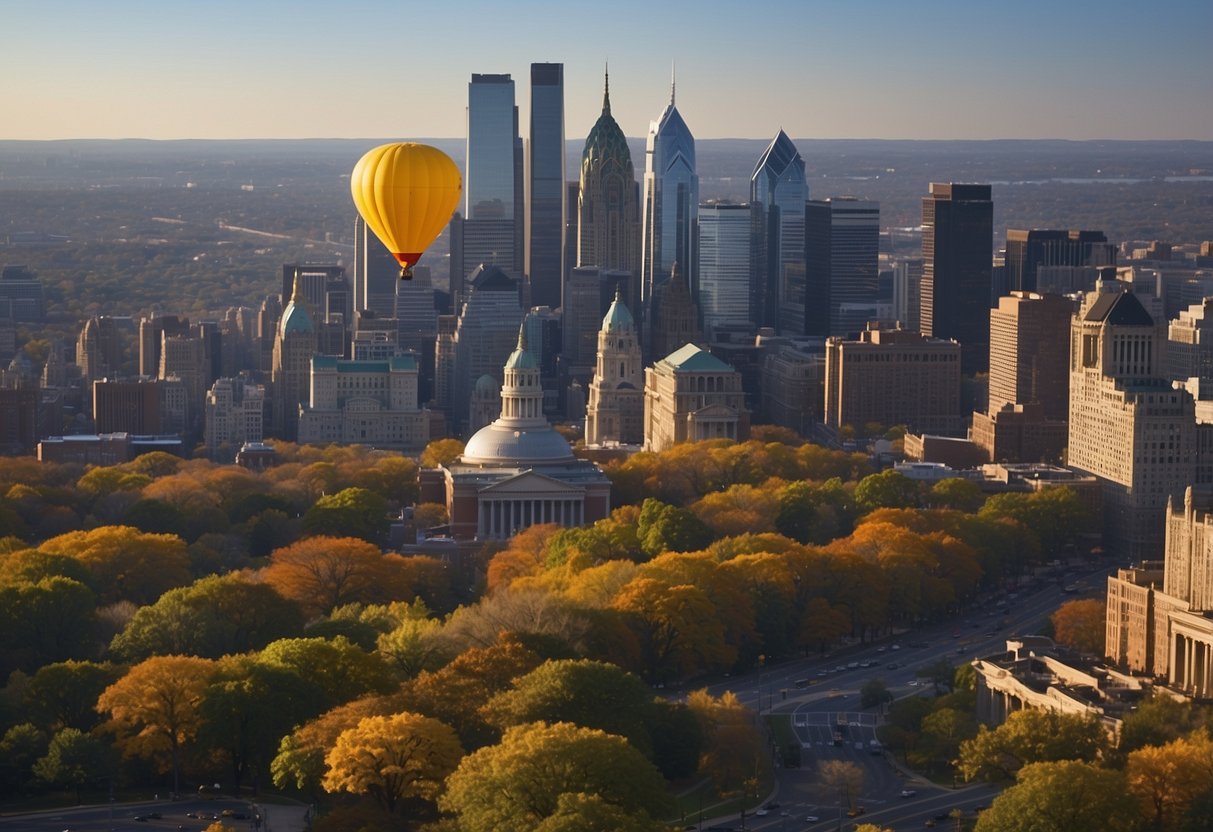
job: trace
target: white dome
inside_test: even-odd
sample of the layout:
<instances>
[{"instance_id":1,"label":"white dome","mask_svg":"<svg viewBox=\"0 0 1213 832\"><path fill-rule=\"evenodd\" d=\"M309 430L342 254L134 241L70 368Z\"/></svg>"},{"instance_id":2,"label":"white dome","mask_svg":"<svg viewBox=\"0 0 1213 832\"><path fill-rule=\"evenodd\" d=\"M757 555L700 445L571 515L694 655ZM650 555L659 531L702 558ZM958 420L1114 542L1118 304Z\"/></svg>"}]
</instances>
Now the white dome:
<instances>
[{"instance_id":1,"label":"white dome","mask_svg":"<svg viewBox=\"0 0 1213 832\"><path fill-rule=\"evenodd\" d=\"M573 459L572 449L566 440L548 425L535 428L514 428L495 422L480 429L466 444L462 458L464 463L536 463L569 460Z\"/></svg>"}]
</instances>

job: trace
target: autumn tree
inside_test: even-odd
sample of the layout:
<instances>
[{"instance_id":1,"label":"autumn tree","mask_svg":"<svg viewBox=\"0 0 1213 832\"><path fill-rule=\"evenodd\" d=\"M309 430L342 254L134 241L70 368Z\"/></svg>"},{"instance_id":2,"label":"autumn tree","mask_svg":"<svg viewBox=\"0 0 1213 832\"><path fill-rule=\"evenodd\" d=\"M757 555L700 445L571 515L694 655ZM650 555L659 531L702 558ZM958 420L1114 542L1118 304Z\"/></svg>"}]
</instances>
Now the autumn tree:
<instances>
[{"instance_id":1,"label":"autumn tree","mask_svg":"<svg viewBox=\"0 0 1213 832\"><path fill-rule=\"evenodd\" d=\"M282 738L270 768L274 784L280 788L295 788L311 796L314 802L319 802L322 792L321 783L327 770L324 759L343 731L354 727L363 719L370 716L386 716L401 711L404 702L396 695L369 695L347 702L303 723Z\"/></svg>"},{"instance_id":2,"label":"autumn tree","mask_svg":"<svg viewBox=\"0 0 1213 832\"><path fill-rule=\"evenodd\" d=\"M1073 544L1079 536L1090 529L1093 521L1091 509L1083 503L1074 490L1064 486L1058 486L1029 494L1017 493L1005 493L990 497L981 508L980 514L987 517L1012 519L1033 532L1039 540L1041 551L1047 557L1057 556L1066 546Z\"/></svg>"},{"instance_id":3,"label":"autumn tree","mask_svg":"<svg viewBox=\"0 0 1213 832\"><path fill-rule=\"evenodd\" d=\"M371 794L388 812L393 812L402 801L410 799L435 800L442 790L444 781L455 769L464 754L454 730L440 721L414 713L404 712L389 716L374 716L363 719L356 726L342 732L325 759L328 771L322 783L329 792L345 791L355 794Z\"/></svg>"},{"instance_id":4,"label":"autumn tree","mask_svg":"<svg viewBox=\"0 0 1213 832\"><path fill-rule=\"evenodd\" d=\"M302 634L304 620L299 604L286 599L271 585L252 581L240 574L205 577L188 586L167 591L153 604L139 609L123 631L111 643L113 654L127 660L140 660L152 655L185 654L212 658L256 650L277 639Z\"/></svg>"},{"instance_id":5,"label":"autumn tree","mask_svg":"<svg viewBox=\"0 0 1213 832\"><path fill-rule=\"evenodd\" d=\"M701 588L690 584L673 585L653 578L638 577L623 588L612 604L612 608L621 613L628 628L634 634L641 650L643 671L650 680L681 677L693 672L728 667L736 657L735 647L726 643L719 611Z\"/></svg>"},{"instance_id":6,"label":"autumn tree","mask_svg":"<svg viewBox=\"0 0 1213 832\"><path fill-rule=\"evenodd\" d=\"M1189 737L1177 739L1162 746L1150 746L1136 750L1129 754L1125 772L1129 790L1141 803L1143 816L1149 819L1151 828L1160 832L1177 829L1195 801L1210 790L1213 779L1213 741L1204 732L1197 732Z\"/></svg>"},{"instance_id":7,"label":"autumn tree","mask_svg":"<svg viewBox=\"0 0 1213 832\"><path fill-rule=\"evenodd\" d=\"M406 617L392 630L378 636L376 650L389 660L403 678L413 678L423 671L439 669L450 657L448 649L441 639L442 625L438 619L419 617Z\"/></svg>"},{"instance_id":8,"label":"autumn tree","mask_svg":"<svg viewBox=\"0 0 1213 832\"><path fill-rule=\"evenodd\" d=\"M596 794L576 793L563 793L558 797L555 812L535 827L535 832L584 832L588 830L610 830L614 832L666 832L670 827L666 824L652 819L646 812L630 810L626 807L610 803Z\"/></svg>"},{"instance_id":9,"label":"autumn tree","mask_svg":"<svg viewBox=\"0 0 1213 832\"><path fill-rule=\"evenodd\" d=\"M180 762L183 748L194 740L199 724L199 708L204 692L215 667L213 661L189 656L161 656L148 659L130 669L127 674L106 689L97 701L97 710L109 716L108 726L116 735L125 755L162 759L166 754L173 776L174 792L180 792Z\"/></svg>"},{"instance_id":10,"label":"autumn tree","mask_svg":"<svg viewBox=\"0 0 1213 832\"><path fill-rule=\"evenodd\" d=\"M460 828L469 832L530 832L559 811L561 795L596 795L601 802L635 813L644 813L657 818L667 810L669 803L662 778L652 764L623 738L564 722L551 725L536 723L510 728L498 745L486 747L464 758L447 782L447 792L439 799L442 810L457 814Z\"/></svg>"},{"instance_id":11,"label":"autumn tree","mask_svg":"<svg viewBox=\"0 0 1213 832\"><path fill-rule=\"evenodd\" d=\"M1102 657L1104 652L1106 621L1106 602L1102 599L1081 599L1064 603L1049 617L1054 629L1054 637L1057 642L1082 653Z\"/></svg>"},{"instance_id":12,"label":"autumn tree","mask_svg":"<svg viewBox=\"0 0 1213 832\"><path fill-rule=\"evenodd\" d=\"M89 570L91 587L97 592L99 603L105 604L120 600L128 600L138 604L152 604L164 591L190 583L189 561L184 541L172 535L148 534L128 526L103 526L91 530L71 532L50 539L37 548L44 553L66 555L77 559Z\"/></svg>"},{"instance_id":13,"label":"autumn tree","mask_svg":"<svg viewBox=\"0 0 1213 832\"><path fill-rule=\"evenodd\" d=\"M1126 754L1147 746L1162 746L1195 730L1203 725L1204 712L1189 702L1179 701L1164 693L1158 692L1141 703L1125 716L1120 734L1119 753Z\"/></svg>"},{"instance_id":14,"label":"autumn tree","mask_svg":"<svg viewBox=\"0 0 1213 832\"><path fill-rule=\"evenodd\" d=\"M992 730L982 727L975 738L960 744L959 767L966 780L981 779L991 781L1011 778L1023 767L1032 763L1070 760L1095 761L1108 749L1108 738L1099 721L1092 717L1027 709L1013 712L1003 724Z\"/></svg>"},{"instance_id":15,"label":"autumn tree","mask_svg":"<svg viewBox=\"0 0 1213 832\"><path fill-rule=\"evenodd\" d=\"M282 639L267 645L258 656L258 662L290 670L319 692L320 711L369 693L385 693L395 688L395 682L389 666L383 657L363 650L345 638L340 636L333 639L313 638Z\"/></svg>"},{"instance_id":16,"label":"autumn tree","mask_svg":"<svg viewBox=\"0 0 1213 832\"><path fill-rule=\"evenodd\" d=\"M296 602L310 615L324 615L339 606L355 602L372 603L398 599L389 597L393 588L392 561L381 553L378 547L358 538L312 537L275 551L268 566L262 573L263 579L284 597Z\"/></svg>"},{"instance_id":17,"label":"autumn tree","mask_svg":"<svg viewBox=\"0 0 1213 832\"><path fill-rule=\"evenodd\" d=\"M457 439L447 438L430 441L423 450L420 459L421 468L435 468L450 464L463 453L464 443Z\"/></svg>"},{"instance_id":18,"label":"autumn tree","mask_svg":"<svg viewBox=\"0 0 1213 832\"><path fill-rule=\"evenodd\" d=\"M745 782L760 775L770 759L764 736L756 729L751 713L730 690L718 697L711 696L704 688L687 695L687 706L699 722L704 739L704 748L700 761L700 771L712 778L718 790L727 791L742 788Z\"/></svg>"},{"instance_id":19,"label":"autumn tree","mask_svg":"<svg viewBox=\"0 0 1213 832\"><path fill-rule=\"evenodd\" d=\"M818 779L824 787L831 793L839 795L840 801L853 809L856 804L856 800L862 792L865 776L863 767L853 762L841 760L823 760L818 767Z\"/></svg>"},{"instance_id":20,"label":"autumn tree","mask_svg":"<svg viewBox=\"0 0 1213 832\"><path fill-rule=\"evenodd\" d=\"M1069 832L1130 832L1137 827L1139 815L1132 796L1127 792L1124 773L1100 768L1090 763L1074 760L1029 764L1020 771L1015 785L1002 792L978 818L974 832L1036 832L1040 830L1065 830Z\"/></svg>"}]
</instances>

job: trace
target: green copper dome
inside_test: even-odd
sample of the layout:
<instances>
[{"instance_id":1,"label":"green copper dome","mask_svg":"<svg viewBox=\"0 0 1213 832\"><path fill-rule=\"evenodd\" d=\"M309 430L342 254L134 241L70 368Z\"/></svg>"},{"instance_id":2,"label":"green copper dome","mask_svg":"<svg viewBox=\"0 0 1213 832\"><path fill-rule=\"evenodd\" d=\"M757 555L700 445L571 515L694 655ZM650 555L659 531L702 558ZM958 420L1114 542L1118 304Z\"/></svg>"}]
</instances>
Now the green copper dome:
<instances>
[{"instance_id":1,"label":"green copper dome","mask_svg":"<svg viewBox=\"0 0 1213 832\"><path fill-rule=\"evenodd\" d=\"M619 162L629 169L632 167L630 153L624 133L611 114L609 98L609 75L605 87L602 113L588 135L582 155L582 165L583 171L588 165L595 164L601 165L612 160Z\"/></svg>"}]
</instances>

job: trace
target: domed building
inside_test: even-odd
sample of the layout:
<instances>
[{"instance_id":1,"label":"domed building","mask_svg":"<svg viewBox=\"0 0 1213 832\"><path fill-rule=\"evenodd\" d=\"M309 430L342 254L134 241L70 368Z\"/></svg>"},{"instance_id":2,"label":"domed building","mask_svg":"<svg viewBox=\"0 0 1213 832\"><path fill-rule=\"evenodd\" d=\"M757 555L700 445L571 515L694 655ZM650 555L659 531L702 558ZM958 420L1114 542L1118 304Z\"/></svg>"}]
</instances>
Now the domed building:
<instances>
[{"instance_id":1,"label":"domed building","mask_svg":"<svg viewBox=\"0 0 1213 832\"><path fill-rule=\"evenodd\" d=\"M598 337L597 365L589 393L585 431L586 445L599 446L613 443L640 445L644 437L643 371L639 338L633 317L618 291L602 322Z\"/></svg>"},{"instance_id":2,"label":"domed building","mask_svg":"<svg viewBox=\"0 0 1213 832\"><path fill-rule=\"evenodd\" d=\"M505 364L500 417L476 432L466 444L462 457L443 469L451 533L456 539L505 539L534 524L553 523L568 527L582 526L606 517L610 510L610 482L596 464L574 457L569 443L549 425L542 411L543 395L538 362L526 347L525 327L519 329L517 346Z\"/></svg>"}]
</instances>

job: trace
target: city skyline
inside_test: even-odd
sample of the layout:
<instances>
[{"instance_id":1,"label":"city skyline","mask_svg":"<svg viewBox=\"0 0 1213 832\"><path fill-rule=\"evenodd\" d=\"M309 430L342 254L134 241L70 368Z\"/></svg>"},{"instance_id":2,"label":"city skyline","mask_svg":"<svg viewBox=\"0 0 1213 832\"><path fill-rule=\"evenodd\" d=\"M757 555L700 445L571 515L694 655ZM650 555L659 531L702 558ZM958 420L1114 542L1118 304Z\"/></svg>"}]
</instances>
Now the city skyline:
<instances>
[{"instance_id":1,"label":"city skyline","mask_svg":"<svg viewBox=\"0 0 1213 832\"><path fill-rule=\"evenodd\" d=\"M0 91L0 108L8 117L4 139L155 138L462 137L467 80L472 73L509 73L521 84L532 61L565 64L566 131L570 139L587 133L600 111L602 66L611 65L613 112L627 136L642 137L667 101L671 63L678 69L679 108L699 138L764 138L782 128L793 138L985 139L1008 138L1206 139L1213 135L1213 112L1202 106L1213 83L1213 59L1201 39L1213 23L1213 5L1187 0L1154 3L1145 27L1140 5L1121 1L1102 4L1097 12L1028 0L1014 9L956 2L860 5L781 1L705 9L683 1L649 7L627 0L605 17L591 7L534 0L507 6L467 0L456 14L445 8L364 0L336 7L313 2L240 4L223 0L203 6L163 6L139 0L121 0L103 5L55 0L6 9L8 40L0 68L13 82ZM376 61L373 33L385 30L419 34L384 41ZM529 94L519 94L520 118L529 119ZM763 62L746 58L760 42ZM591 19L594 43L581 47Z\"/></svg>"}]
</instances>

